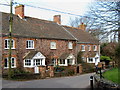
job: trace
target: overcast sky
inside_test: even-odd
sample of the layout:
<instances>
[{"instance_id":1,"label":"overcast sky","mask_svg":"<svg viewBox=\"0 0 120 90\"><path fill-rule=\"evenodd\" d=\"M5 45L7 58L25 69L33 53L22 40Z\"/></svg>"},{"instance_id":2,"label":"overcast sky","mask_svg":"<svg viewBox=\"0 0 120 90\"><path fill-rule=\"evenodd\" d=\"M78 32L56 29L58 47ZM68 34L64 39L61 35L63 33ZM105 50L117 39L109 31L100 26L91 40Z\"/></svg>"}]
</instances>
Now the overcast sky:
<instances>
[{"instance_id":1,"label":"overcast sky","mask_svg":"<svg viewBox=\"0 0 120 90\"><path fill-rule=\"evenodd\" d=\"M81 16L85 14L86 10L87 12L89 8L88 7L90 4L91 2L92 4L93 0L14 0L12 1L17 2L22 4L26 4L34 6L46 8L54 10L63 11L61 12L66 12L74 14L81 15ZM68 25L70 17L71 18L73 18L77 16L65 14L57 12L50 11L37 8L36 8L25 6L25 16L29 16L38 18L47 20L51 20L51 21L53 20L53 16L56 15L61 15L62 23L62 25ZM9 11L9 6L6 6L0 5L0 11L4 12L8 12L9 14L10 9ZM0 0L0 3L9 4L10 0ZM16 6L15 4L14 7ZM14 11L13 12L14 14Z\"/></svg>"}]
</instances>

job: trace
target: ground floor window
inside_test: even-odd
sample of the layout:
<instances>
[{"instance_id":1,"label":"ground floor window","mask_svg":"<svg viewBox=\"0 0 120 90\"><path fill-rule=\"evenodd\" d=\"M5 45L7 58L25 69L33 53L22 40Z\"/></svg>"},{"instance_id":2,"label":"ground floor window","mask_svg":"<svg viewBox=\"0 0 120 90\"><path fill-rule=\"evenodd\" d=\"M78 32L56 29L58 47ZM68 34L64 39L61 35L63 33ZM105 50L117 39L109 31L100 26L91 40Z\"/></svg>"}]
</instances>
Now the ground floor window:
<instances>
[{"instance_id":1,"label":"ground floor window","mask_svg":"<svg viewBox=\"0 0 120 90\"><path fill-rule=\"evenodd\" d=\"M89 62L93 62L93 58L89 58L88 60Z\"/></svg>"},{"instance_id":2,"label":"ground floor window","mask_svg":"<svg viewBox=\"0 0 120 90\"><path fill-rule=\"evenodd\" d=\"M13 57L11 57L11 68L17 67L16 66L16 59ZM9 60L10 59L6 58L4 60L4 67L7 68L9 67Z\"/></svg>"},{"instance_id":3,"label":"ground floor window","mask_svg":"<svg viewBox=\"0 0 120 90\"><path fill-rule=\"evenodd\" d=\"M60 64L65 64L65 60L64 59L60 59Z\"/></svg>"},{"instance_id":4,"label":"ground floor window","mask_svg":"<svg viewBox=\"0 0 120 90\"><path fill-rule=\"evenodd\" d=\"M25 59L25 66L31 66L31 60L27 59L26 61Z\"/></svg>"},{"instance_id":5,"label":"ground floor window","mask_svg":"<svg viewBox=\"0 0 120 90\"><path fill-rule=\"evenodd\" d=\"M42 60L44 59L34 59L34 66L38 66L42 65Z\"/></svg>"},{"instance_id":6,"label":"ground floor window","mask_svg":"<svg viewBox=\"0 0 120 90\"><path fill-rule=\"evenodd\" d=\"M73 60L74 59L67 59L67 63L71 65Z\"/></svg>"},{"instance_id":7,"label":"ground floor window","mask_svg":"<svg viewBox=\"0 0 120 90\"><path fill-rule=\"evenodd\" d=\"M56 59L52 59L52 65L56 65Z\"/></svg>"}]
</instances>

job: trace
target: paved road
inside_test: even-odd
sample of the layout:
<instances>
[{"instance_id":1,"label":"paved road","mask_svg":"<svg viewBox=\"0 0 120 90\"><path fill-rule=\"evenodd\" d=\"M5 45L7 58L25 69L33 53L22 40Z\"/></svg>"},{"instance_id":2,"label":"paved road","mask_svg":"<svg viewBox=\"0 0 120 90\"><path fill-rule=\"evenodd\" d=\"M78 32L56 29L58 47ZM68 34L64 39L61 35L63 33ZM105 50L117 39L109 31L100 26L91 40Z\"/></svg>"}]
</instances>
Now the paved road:
<instances>
[{"instance_id":1,"label":"paved road","mask_svg":"<svg viewBox=\"0 0 120 90\"><path fill-rule=\"evenodd\" d=\"M23 81L13 81L3 80L2 83L3 88L88 88L89 86L89 77L94 74L92 73L88 74L87 74L76 76L65 77L59 78L53 78L47 79L37 80Z\"/></svg>"}]
</instances>

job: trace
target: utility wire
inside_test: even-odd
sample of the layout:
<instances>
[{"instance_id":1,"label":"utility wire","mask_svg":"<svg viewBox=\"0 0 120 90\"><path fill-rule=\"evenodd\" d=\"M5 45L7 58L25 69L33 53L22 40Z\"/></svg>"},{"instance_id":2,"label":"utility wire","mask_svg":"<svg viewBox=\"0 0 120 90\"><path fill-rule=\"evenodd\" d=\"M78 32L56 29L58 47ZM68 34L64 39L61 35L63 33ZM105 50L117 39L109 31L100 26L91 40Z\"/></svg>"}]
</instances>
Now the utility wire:
<instances>
[{"instance_id":1,"label":"utility wire","mask_svg":"<svg viewBox=\"0 0 120 90\"><path fill-rule=\"evenodd\" d=\"M35 8L44 10L56 12L66 14L75 16L80 17L85 17L77 14L75 14L71 13L58 10L51 9L47 8L40 7L31 5L19 3L17 2L13 2L13 5L17 4L21 4L26 6ZM7 4L1 4L0 2L0 5L11 6Z\"/></svg>"},{"instance_id":2,"label":"utility wire","mask_svg":"<svg viewBox=\"0 0 120 90\"><path fill-rule=\"evenodd\" d=\"M9 6L11 5L8 4L4 4L0 3L0 5Z\"/></svg>"},{"instance_id":3,"label":"utility wire","mask_svg":"<svg viewBox=\"0 0 120 90\"><path fill-rule=\"evenodd\" d=\"M57 10L46 8L35 6L30 5L26 4L22 4L24 5L30 7L41 9L45 10L50 11L61 13L71 15L80 17L84 17L80 15L67 12L65 12ZM14 2L14 4L21 4L21 3Z\"/></svg>"}]
</instances>

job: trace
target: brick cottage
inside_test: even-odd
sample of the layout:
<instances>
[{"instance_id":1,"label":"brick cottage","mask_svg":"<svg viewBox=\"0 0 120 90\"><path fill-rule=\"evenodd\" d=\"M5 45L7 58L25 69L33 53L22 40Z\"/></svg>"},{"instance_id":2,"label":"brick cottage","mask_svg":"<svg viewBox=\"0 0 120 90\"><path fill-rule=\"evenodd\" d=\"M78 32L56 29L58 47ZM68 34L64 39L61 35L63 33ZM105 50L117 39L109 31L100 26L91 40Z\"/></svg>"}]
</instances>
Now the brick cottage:
<instances>
[{"instance_id":1,"label":"brick cottage","mask_svg":"<svg viewBox=\"0 0 120 90\"><path fill-rule=\"evenodd\" d=\"M81 24L79 28L77 28L66 26L61 25L61 16L59 15L55 15L53 21L49 21L35 18L26 16L24 16L24 6L22 5L18 5L20 6L15 7L15 15L13 15L13 22L12 41L12 51L11 66L12 68L16 68L20 67L26 70L34 69L33 72L35 73L39 73L38 67L43 66L50 65L54 65L54 66L58 65L61 66L76 65L77 63L77 59L76 57L78 52L82 50L83 54L82 58L85 62L90 63L94 63L97 65L100 60L99 61L100 55L100 46L98 40L87 32L85 30L85 25ZM8 13L0 12L1 17L2 21L1 25L2 31L1 36L2 34L1 40L2 38L2 68L3 72L8 69L9 43L9 15Z\"/></svg>"}]
</instances>

